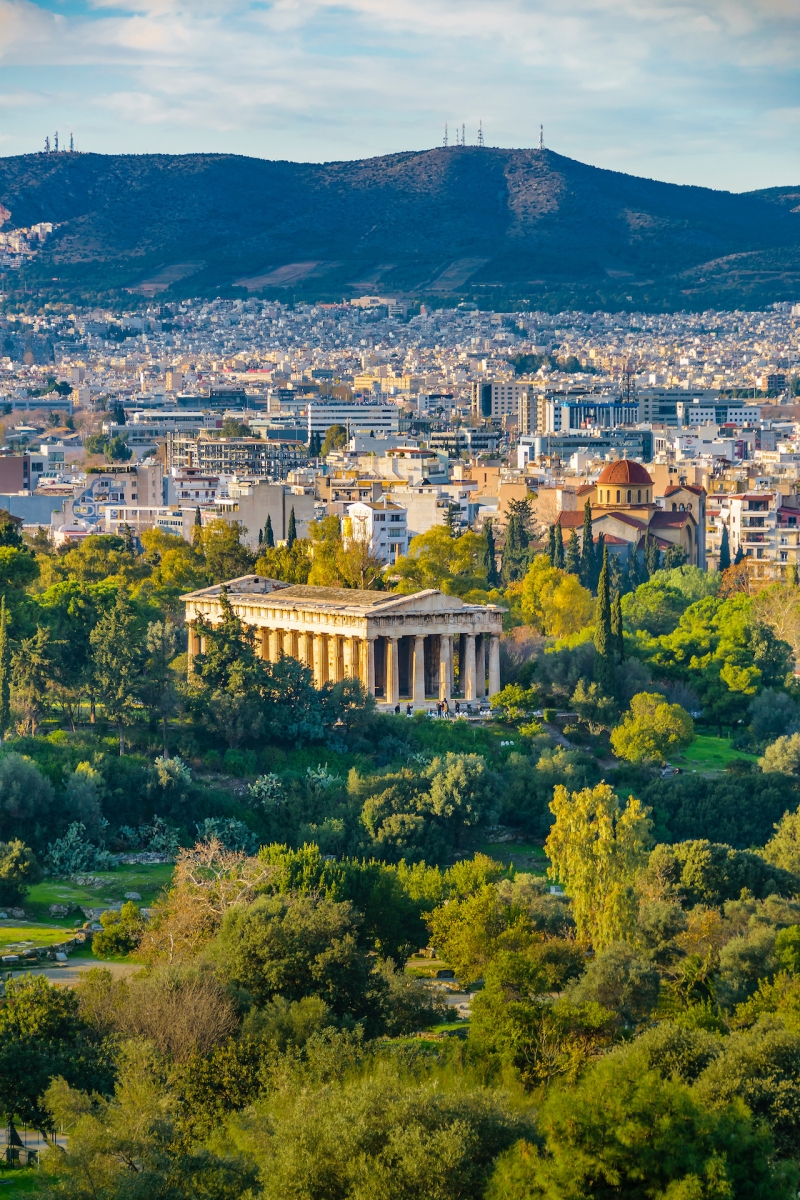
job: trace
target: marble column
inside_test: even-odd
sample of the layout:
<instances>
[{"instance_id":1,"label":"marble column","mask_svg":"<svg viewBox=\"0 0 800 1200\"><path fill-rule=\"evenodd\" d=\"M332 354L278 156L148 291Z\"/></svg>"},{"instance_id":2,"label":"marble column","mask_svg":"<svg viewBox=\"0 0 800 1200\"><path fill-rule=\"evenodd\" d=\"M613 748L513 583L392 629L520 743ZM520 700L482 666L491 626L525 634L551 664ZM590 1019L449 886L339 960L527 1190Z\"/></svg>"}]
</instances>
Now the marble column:
<instances>
[{"instance_id":1,"label":"marble column","mask_svg":"<svg viewBox=\"0 0 800 1200\"><path fill-rule=\"evenodd\" d=\"M314 683L317 688L321 688L327 679L327 664L326 660L327 654L326 635L322 634L313 634L313 661Z\"/></svg>"},{"instance_id":2,"label":"marble column","mask_svg":"<svg viewBox=\"0 0 800 1200\"><path fill-rule=\"evenodd\" d=\"M500 674L500 639L499 635L492 634L490 638L489 661L489 696L491 697L497 694L501 689Z\"/></svg>"},{"instance_id":3,"label":"marble column","mask_svg":"<svg viewBox=\"0 0 800 1200\"><path fill-rule=\"evenodd\" d=\"M452 635L441 634L440 639L440 661L439 684L439 701L449 701L451 697L452 659Z\"/></svg>"},{"instance_id":4,"label":"marble column","mask_svg":"<svg viewBox=\"0 0 800 1200\"><path fill-rule=\"evenodd\" d=\"M269 636L269 657L271 662L276 663L279 659L281 653L282 631L278 630L271 630Z\"/></svg>"},{"instance_id":5,"label":"marble column","mask_svg":"<svg viewBox=\"0 0 800 1200\"><path fill-rule=\"evenodd\" d=\"M353 669L354 657L354 639L348 636L343 638L342 657L343 677L350 678L358 673Z\"/></svg>"},{"instance_id":6,"label":"marble column","mask_svg":"<svg viewBox=\"0 0 800 1200\"><path fill-rule=\"evenodd\" d=\"M486 634L481 634L476 640L476 698L480 699L484 697L486 693Z\"/></svg>"},{"instance_id":7,"label":"marble column","mask_svg":"<svg viewBox=\"0 0 800 1200\"><path fill-rule=\"evenodd\" d=\"M414 641L412 670L413 676L412 696L414 705L425 705L425 671L424 648L424 637L416 636Z\"/></svg>"},{"instance_id":8,"label":"marble column","mask_svg":"<svg viewBox=\"0 0 800 1200\"><path fill-rule=\"evenodd\" d=\"M399 701L399 639L395 637L387 637L386 648L386 701L394 707Z\"/></svg>"},{"instance_id":9,"label":"marble column","mask_svg":"<svg viewBox=\"0 0 800 1200\"><path fill-rule=\"evenodd\" d=\"M298 635L298 657L300 662L313 669L313 635L301 631Z\"/></svg>"},{"instance_id":10,"label":"marble column","mask_svg":"<svg viewBox=\"0 0 800 1200\"><path fill-rule=\"evenodd\" d=\"M343 677L342 637L338 635L332 635L328 637L329 655L329 673L328 678L333 683L337 683L341 681Z\"/></svg>"},{"instance_id":11,"label":"marble column","mask_svg":"<svg viewBox=\"0 0 800 1200\"><path fill-rule=\"evenodd\" d=\"M366 685L369 692L373 695L375 694L375 638L368 638L366 641Z\"/></svg>"},{"instance_id":12,"label":"marble column","mask_svg":"<svg viewBox=\"0 0 800 1200\"><path fill-rule=\"evenodd\" d=\"M269 629L261 627L260 632L260 643L258 647L258 653L262 660L269 661Z\"/></svg>"},{"instance_id":13,"label":"marble column","mask_svg":"<svg viewBox=\"0 0 800 1200\"><path fill-rule=\"evenodd\" d=\"M476 699L476 651L474 635L468 634L464 636L464 661L462 665L463 689L463 694L465 701L472 701Z\"/></svg>"},{"instance_id":14,"label":"marble column","mask_svg":"<svg viewBox=\"0 0 800 1200\"><path fill-rule=\"evenodd\" d=\"M187 670L188 676L191 677L193 670L193 661L196 654L200 653L200 638L194 625L190 624L188 628Z\"/></svg>"},{"instance_id":15,"label":"marble column","mask_svg":"<svg viewBox=\"0 0 800 1200\"><path fill-rule=\"evenodd\" d=\"M292 657L297 657L296 650L296 635L294 631L286 631L283 632L282 646L283 654Z\"/></svg>"}]
</instances>

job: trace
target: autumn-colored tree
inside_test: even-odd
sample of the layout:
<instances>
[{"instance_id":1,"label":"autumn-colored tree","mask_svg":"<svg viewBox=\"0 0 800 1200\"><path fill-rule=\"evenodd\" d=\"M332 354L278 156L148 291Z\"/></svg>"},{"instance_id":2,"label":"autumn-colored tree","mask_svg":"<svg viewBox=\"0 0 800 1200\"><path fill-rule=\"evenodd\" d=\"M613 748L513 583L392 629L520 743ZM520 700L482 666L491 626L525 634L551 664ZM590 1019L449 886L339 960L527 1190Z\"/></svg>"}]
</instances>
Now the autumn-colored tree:
<instances>
[{"instance_id":1,"label":"autumn-colored tree","mask_svg":"<svg viewBox=\"0 0 800 1200\"><path fill-rule=\"evenodd\" d=\"M563 637L578 632L591 622L593 606L591 594L588 589L582 586L577 576L551 565L547 555L538 555L533 561L522 582L521 608L524 618L548 636Z\"/></svg>"},{"instance_id":2,"label":"autumn-colored tree","mask_svg":"<svg viewBox=\"0 0 800 1200\"><path fill-rule=\"evenodd\" d=\"M555 820L543 849L552 862L547 874L560 883L573 902L573 912L579 938L600 949L612 942L630 937L636 925L637 903L633 888L634 877L646 864L652 828L648 809L632 796L624 809L610 785L603 783L570 794L563 785L556 786L550 808Z\"/></svg>"}]
</instances>

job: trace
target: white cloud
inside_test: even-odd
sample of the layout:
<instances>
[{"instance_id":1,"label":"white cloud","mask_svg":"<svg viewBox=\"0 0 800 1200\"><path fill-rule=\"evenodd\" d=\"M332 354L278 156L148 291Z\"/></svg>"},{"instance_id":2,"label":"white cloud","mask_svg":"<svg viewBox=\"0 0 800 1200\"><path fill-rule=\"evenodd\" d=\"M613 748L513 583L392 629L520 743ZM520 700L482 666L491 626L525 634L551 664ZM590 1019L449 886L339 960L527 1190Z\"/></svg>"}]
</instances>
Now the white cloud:
<instances>
[{"instance_id":1,"label":"white cloud","mask_svg":"<svg viewBox=\"0 0 800 1200\"><path fill-rule=\"evenodd\" d=\"M120 16L120 0L91 0L80 14L65 15L57 0L0 0L0 96L31 95L8 142L16 151L38 148L46 128L72 124L82 148L107 150L226 150L300 159L349 157L435 144L445 123L466 123L473 141L479 117L492 144L532 144L543 119L549 144L565 153L609 167L684 181L742 188L792 181L800 172L793 136L800 53L800 11L795 0L302 0L257 4L234 0L132 0ZM759 136L768 121L771 134Z\"/></svg>"}]
</instances>

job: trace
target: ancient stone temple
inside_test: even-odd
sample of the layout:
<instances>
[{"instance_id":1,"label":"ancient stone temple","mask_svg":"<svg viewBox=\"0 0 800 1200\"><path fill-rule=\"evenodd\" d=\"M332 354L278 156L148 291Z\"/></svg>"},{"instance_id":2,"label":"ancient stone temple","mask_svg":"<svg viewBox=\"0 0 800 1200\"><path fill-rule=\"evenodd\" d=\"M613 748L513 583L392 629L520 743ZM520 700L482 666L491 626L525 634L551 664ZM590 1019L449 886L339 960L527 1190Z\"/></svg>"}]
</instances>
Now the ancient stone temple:
<instances>
[{"instance_id":1,"label":"ancient stone temple","mask_svg":"<svg viewBox=\"0 0 800 1200\"><path fill-rule=\"evenodd\" d=\"M281 655L292 655L313 670L316 686L350 677L359 678L382 704L394 706L404 700L423 707L427 701L458 698L474 703L501 690L499 649L503 609L494 605L473 605L431 589L408 595L374 591L291 585L252 574L184 595L189 631L189 670L193 656L203 648L194 624L199 616L212 623L221 620L220 592L225 588L233 610L243 623L254 630L261 655L267 661L277 661Z\"/></svg>"}]
</instances>

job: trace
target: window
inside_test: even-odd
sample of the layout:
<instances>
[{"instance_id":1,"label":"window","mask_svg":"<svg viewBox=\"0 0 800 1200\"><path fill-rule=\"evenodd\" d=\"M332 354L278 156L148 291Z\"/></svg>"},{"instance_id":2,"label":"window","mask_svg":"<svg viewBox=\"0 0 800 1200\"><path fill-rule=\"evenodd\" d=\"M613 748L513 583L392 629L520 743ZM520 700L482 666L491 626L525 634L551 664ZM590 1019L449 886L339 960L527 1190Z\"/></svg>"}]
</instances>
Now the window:
<instances>
[{"instance_id":1,"label":"window","mask_svg":"<svg viewBox=\"0 0 800 1200\"><path fill-rule=\"evenodd\" d=\"M632 493L630 489L629 489L627 493L627 502L631 504L632 494Z\"/></svg>"},{"instance_id":2,"label":"window","mask_svg":"<svg viewBox=\"0 0 800 1200\"><path fill-rule=\"evenodd\" d=\"M672 505L672 511L675 512L677 511L677 506L675 502L673 502Z\"/></svg>"},{"instance_id":3,"label":"window","mask_svg":"<svg viewBox=\"0 0 800 1200\"><path fill-rule=\"evenodd\" d=\"M619 503L621 494L619 490L617 490L616 493L616 502Z\"/></svg>"},{"instance_id":4,"label":"window","mask_svg":"<svg viewBox=\"0 0 800 1200\"><path fill-rule=\"evenodd\" d=\"M637 493L637 496L638 502L641 502L641 497L642 493L640 488Z\"/></svg>"}]
</instances>

